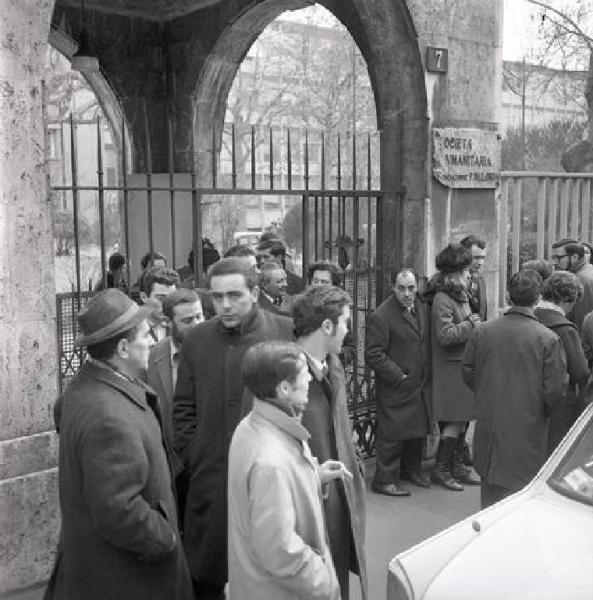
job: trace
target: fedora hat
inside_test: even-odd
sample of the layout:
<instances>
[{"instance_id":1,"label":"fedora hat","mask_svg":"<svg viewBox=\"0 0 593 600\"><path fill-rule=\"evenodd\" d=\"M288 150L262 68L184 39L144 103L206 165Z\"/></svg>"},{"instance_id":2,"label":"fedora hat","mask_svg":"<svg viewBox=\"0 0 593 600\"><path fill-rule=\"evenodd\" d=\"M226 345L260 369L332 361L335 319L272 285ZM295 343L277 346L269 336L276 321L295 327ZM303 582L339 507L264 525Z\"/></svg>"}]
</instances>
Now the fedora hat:
<instances>
[{"instance_id":1,"label":"fedora hat","mask_svg":"<svg viewBox=\"0 0 593 600\"><path fill-rule=\"evenodd\" d=\"M116 336L135 327L154 313L154 308L145 306L140 307L127 296L116 288L110 288L95 295L77 315L78 326L80 332L75 341L75 346L86 346L96 344Z\"/></svg>"}]
</instances>

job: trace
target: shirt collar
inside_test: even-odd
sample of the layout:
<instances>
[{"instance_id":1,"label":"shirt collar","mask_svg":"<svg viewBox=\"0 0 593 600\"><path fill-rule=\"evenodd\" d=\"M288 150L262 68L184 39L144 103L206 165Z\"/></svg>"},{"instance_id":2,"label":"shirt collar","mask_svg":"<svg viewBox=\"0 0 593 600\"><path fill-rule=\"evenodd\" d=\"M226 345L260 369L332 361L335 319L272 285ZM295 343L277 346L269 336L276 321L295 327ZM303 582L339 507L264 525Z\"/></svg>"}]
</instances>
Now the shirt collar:
<instances>
[{"instance_id":1,"label":"shirt collar","mask_svg":"<svg viewBox=\"0 0 593 600\"><path fill-rule=\"evenodd\" d=\"M546 300L540 299L540 300L537 305L536 308L541 309L545 309L552 310L558 312L564 316L565 316L565 312L561 307L557 305L552 302Z\"/></svg>"},{"instance_id":2,"label":"shirt collar","mask_svg":"<svg viewBox=\"0 0 593 600\"><path fill-rule=\"evenodd\" d=\"M308 361L310 369L318 380L322 380L324 376L324 372L328 367L327 360L321 361L312 355L305 349L301 345L300 347Z\"/></svg>"}]
</instances>

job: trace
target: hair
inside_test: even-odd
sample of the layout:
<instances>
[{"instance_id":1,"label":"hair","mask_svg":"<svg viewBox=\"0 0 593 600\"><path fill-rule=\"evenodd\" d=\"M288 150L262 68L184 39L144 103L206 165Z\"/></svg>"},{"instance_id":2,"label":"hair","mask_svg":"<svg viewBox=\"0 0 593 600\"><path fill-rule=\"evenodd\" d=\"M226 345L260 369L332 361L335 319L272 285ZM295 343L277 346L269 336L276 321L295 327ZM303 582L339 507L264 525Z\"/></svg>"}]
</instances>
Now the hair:
<instances>
[{"instance_id":1,"label":"hair","mask_svg":"<svg viewBox=\"0 0 593 600\"><path fill-rule=\"evenodd\" d=\"M315 271L324 271L330 273L332 285L340 287L341 281L340 277L342 273L338 266L332 263L325 261L319 261L309 265L307 272L307 280L310 285Z\"/></svg>"},{"instance_id":2,"label":"hair","mask_svg":"<svg viewBox=\"0 0 593 600\"><path fill-rule=\"evenodd\" d=\"M173 321L175 309L176 306L184 304L191 304L200 301L198 294L192 290L184 288L181 288L166 296L161 302L163 314L171 321Z\"/></svg>"},{"instance_id":3,"label":"hair","mask_svg":"<svg viewBox=\"0 0 593 600\"><path fill-rule=\"evenodd\" d=\"M578 243L578 240L569 238L562 238L562 239L555 241L552 245L552 249L556 249L557 248L562 247L568 244Z\"/></svg>"},{"instance_id":4,"label":"hair","mask_svg":"<svg viewBox=\"0 0 593 600\"><path fill-rule=\"evenodd\" d=\"M257 271L240 258L234 257L228 257L220 260L211 265L207 272L206 280L209 288L213 277L234 274L238 274L243 276L247 287L251 290L259 284L260 277Z\"/></svg>"},{"instance_id":5,"label":"hair","mask_svg":"<svg viewBox=\"0 0 593 600\"><path fill-rule=\"evenodd\" d=\"M260 244L273 240L275 241L279 239L278 234L274 231L270 230L268 231L264 231L261 235L259 241Z\"/></svg>"},{"instance_id":6,"label":"hair","mask_svg":"<svg viewBox=\"0 0 593 600\"><path fill-rule=\"evenodd\" d=\"M109 271L114 272L121 268L125 265L126 261L125 256L120 253L114 253L108 257L108 265Z\"/></svg>"},{"instance_id":7,"label":"hair","mask_svg":"<svg viewBox=\"0 0 593 600\"><path fill-rule=\"evenodd\" d=\"M529 260L524 262L519 270L525 270L529 269L534 271L539 274L543 281L545 281L551 276L554 271L554 263L551 261L545 260Z\"/></svg>"},{"instance_id":8,"label":"hair","mask_svg":"<svg viewBox=\"0 0 593 600\"><path fill-rule=\"evenodd\" d=\"M260 242L258 248L258 252L264 252L270 255L275 259L280 261L284 268L285 260L287 252L287 248L285 244L281 239L277 238L271 238Z\"/></svg>"},{"instance_id":9,"label":"hair","mask_svg":"<svg viewBox=\"0 0 593 600\"><path fill-rule=\"evenodd\" d=\"M202 271L207 272L210 266L220 260L220 254L209 238L202 238ZM193 271L194 263L194 252L192 247L188 255L188 265Z\"/></svg>"},{"instance_id":10,"label":"hair","mask_svg":"<svg viewBox=\"0 0 593 600\"><path fill-rule=\"evenodd\" d=\"M179 284L179 276L177 272L167 267L156 266L145 269L140 276L139 281L139 289L149 296L152 291L154 284L157 283L170 286Z\"/></svg>"},{"instance_id":11,"label":"hair","mask_svg":"<svg viewBox=\"0 0 593 600\"><path fill-rule=\"evenodd\" d=\"M578 255L579 259L583 259L585 252L584 245L579 242L573 242L563 245L567 255Z\"/></svg>"},{"instance_id":12,"label":"hair","mask_svg":"<svg viewBox=\"0 0 593 600\"><path fill-rule=\"evenodd\" d=\"M292 315L294 323L294 332L296 337L308 335L319 329L324 321L328 318L336 326L344 307L350 304L350 297L345 291L336 286L319 286L309 288L293 298L292 307Z\"/></svg>"},{"instance_id":13,"label":"hair","mask_svg":"<svg viewBox=\"0 0 593 600\"><path fill-rule=\"evenodd\" d=\"M395 285L396 281L400 274L407 273L409 273L413 275L417 282L418 282L418 277L414 269L410 268L401 268L391 273L390 281L392 286Z\"/></svg>"},{"instance_id":14,"label":"hair","mask_svg":"<svg viewBox=\"0 0 593 600\"><path fill-rule=\"evenodd\" d=\"M115 355L119 341L125 339L131 342L136 338L138 331L139 325L138 325L128 330L120 333L110 338L94 344L88 345L86 348L88 354L95 360L105 361L111 358Z\"/></svg>"},{"instance_id":15,"label":"hair","mask_svg":"<svg viewBox=\"0 0 593 600\"><path fill-rule=\"evenodd\" d=\"M544 282L542 289L542 295L543 299L557 304L561 302L571 303L579 300L583 293L583 286L577 276L570 272L566 271L557 271Z\"/></svg>"},{"instance_id":16,"label":"hair","mask_svg":"<svg viewBox=\"0 0 593 600\"><path fill-rule=\"evenodd\" d=\"M231 257L238 257L255 256L256 254L254 250L249 246L245 244L238 244L229 248L224 254L224 258Z\"/></svg>"},{"instance_id":17,"label":"hair","mask_svg":"<svg viewBox=\"0 0 593 600\"><path fill-rule=\"evenodd\" d=\"M258 399L275 398L277 385L284 381L294 383L305 360L302 349L293 342L275 340L258 343L248 349L242 360L241 367L241 374L245 385Z\"/></svg>"},{"instance_id":18,"label":"hair","mask_svg":"<svg viewBox=\"0 0 593 600\"><path fill-rule=\"evenodd\" d=\"M481 249L485 249L487 243L482 239L472 234L470 234L462 239L460 242L461 245L470 250L475 245Z\"/></svg>"},{"instance_id":19,"label":"hair","mask_svg":"<svg viewBox=\"0 0 593 600\"><path fill-rule=\"evenodd\" d=\"M469 267L472 262L472 255L470 250L460 244L450 243L436 256L435 263L437 270L444 274L448 274L460 272Z\"/></svg>"},{"instance_id":20,"label":"hair","mask_svg":"<svg viewBox=\"0 0 593 600\"><path fill-rule=\"evenodd\" d=\"M513 305L525 307L529 307L535 305L538 301L541 293L542 283L542 278L536 271L529 269L519 271L513 274L509 282L508 291L510 299Z\"/></svg>"},{"instance_id":21,"label":"hair","mask_svg":"<svg viewBox=\"0 0 593 600\"><path fill-rule=\"evenodd\" d=\"M141 258L141 268L143 271L155 260L162 260L167 264L166 256L157 251L153 251L152 253L148 252Z\"/></svg>"}]
</instances>

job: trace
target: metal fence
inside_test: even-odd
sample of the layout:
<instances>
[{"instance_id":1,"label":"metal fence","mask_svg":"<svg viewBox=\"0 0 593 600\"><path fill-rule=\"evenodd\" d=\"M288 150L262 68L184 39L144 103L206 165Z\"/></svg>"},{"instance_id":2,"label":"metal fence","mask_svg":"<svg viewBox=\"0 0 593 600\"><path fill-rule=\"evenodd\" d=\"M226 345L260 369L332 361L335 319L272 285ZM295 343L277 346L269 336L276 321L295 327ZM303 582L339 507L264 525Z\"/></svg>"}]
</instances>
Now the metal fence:
<instances>
[{"instance_id":1,"label":"metal fence","mask_svg":"<svg viewBox=\"0 0 593 600\"><path fill-rule=\"evenodd\" d=\"M513 272L517 271L523 262L530 259L550 259L552 254L552 244L558 239L569 238L590 242L593 238L592 205L592 186L593 174L583 173L525 172L502 172L501 177L500 199L499 256L500 276L499 305L504 306L507 280Z\"/></svg>"},{"instance_id":2,"label":"metal fence","mask_svg":"<svg viewBox=\"0 0 593 600\"><path fill-rule=\"evenodd\" d=\"M81 363L83 354L72 346L76 333L75 312L88 298L82 287L79 224L79 194L83 191L95 192L98 199L101 271L104 284L106 279L106 256L104 206L105 192L116 191L121 198L126 256L130 258L131 234L131 200L142 205L146 221L142 226L150 253L155 250L155 231L169 231L168 241L174 265L180 229L190 223L196 285L203 286L202 259L203 214L207 198L218 197L220 203L232 198L276 195L301 201L302 273L306 275L308 265L317 260L337 261L344 269L344 286L352 298L352 326L356 359L347 368L350 396L349 408L359 445L369 455L374 449L375 414L372 377L363 360L365 317L383 297L382 235L380 213L386 191L374 187L375 176L373 143L380 139L380 135L350 136L348 153L344 141L339 136L332 145L337 156L327 157L326 135L321 134L316 145L316 165L314 176L311 167L310 135L305 131L301 166L295 170L292 160L291 134L288 130L282 166L275 161L274 132L270 129L267 142L268 168L267 177L262 177L260 165L256 164L255 128L250 131L250 150L246 165L238 166L236 158L237 134L233 125L228 133L230 154L225 161L227 172L220 172L220 145L213 136L211 152L212 156L207 185L197 171L197 162L193 148L189 184L179 185L174 171L172 129L169 124L169 170L168 185L154 185L149 130L146 124L146 168L144 185L129 185L128 142L124 133L118 154L121 158L121 176L118 185L104 185L101 134L101 122L97 119L97 185L79 185L75 125L71 122L71 181L66 185L50 186L53 191L71 195L75 243L76 286L74 293L58 295L58 325L61 390ZM182 196L190 200L191 211L181 215ZM165 203L167 217L165 226L155 218L163 207ZM363 161L358 155L363 148ZM134 222L135 232L140 224Z\"/></svg>"}]
</instances>

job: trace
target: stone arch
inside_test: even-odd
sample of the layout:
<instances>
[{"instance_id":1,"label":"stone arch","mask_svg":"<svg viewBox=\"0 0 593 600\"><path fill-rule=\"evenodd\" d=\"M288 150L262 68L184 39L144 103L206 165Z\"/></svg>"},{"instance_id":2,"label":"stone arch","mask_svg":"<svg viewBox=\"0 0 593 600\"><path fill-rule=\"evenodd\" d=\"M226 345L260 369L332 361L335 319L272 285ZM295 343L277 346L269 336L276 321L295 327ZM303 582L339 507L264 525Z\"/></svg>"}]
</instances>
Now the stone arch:
<instances>
[{"instance_id":1,"label":"stone arch","mask_svg":"<svg viewBox=\"0 0 593 600\"><path fill-rule=\"evenodd\" d=\"M365 58L375 99L378 127L381 131L381 188L390 191L383 206L383 224L389 243L384 244L383 256L386 266L405 264L419 266L422 260L423 218L423 203L427 193L428 121L427 116L427 100L423 68L414 24L404 0L339 0L320 0L321 4L329 10L346 26ZM194 121L194 143L202 184L210 185L213 139L219 142L224 119L226 99L238 68L248 50L267 25L284 11L301 9L311 4L306 0L265 0L250 3L224 28L208 55L200 72L195 90ZM395 192L403 186L407 193L405 205L401 205ZM414 226L402 228L402 221ZM404 115L401 128L400 115Z\"/></svg>"},{"instance_id":2,"label":"stone arch","mask_svg":"<svg viewBox=\"0 0 593 600\"><path fill-rule=\"evenodd\" d=\"M87 83L94 93L103 112L108 120L117 152L120 157L120 169L121 165L122 135L125 131L126 139L126 148L127 152L126 163L129 169L132 164L132 154L134 145L131 137L130 128L120 102L111 85L103 73L99 72L87 73L83 75ZM65 57L70 61L79 45L65 33L52 26L49 35L49 43Z\"/></svg>"}]
</instances>

